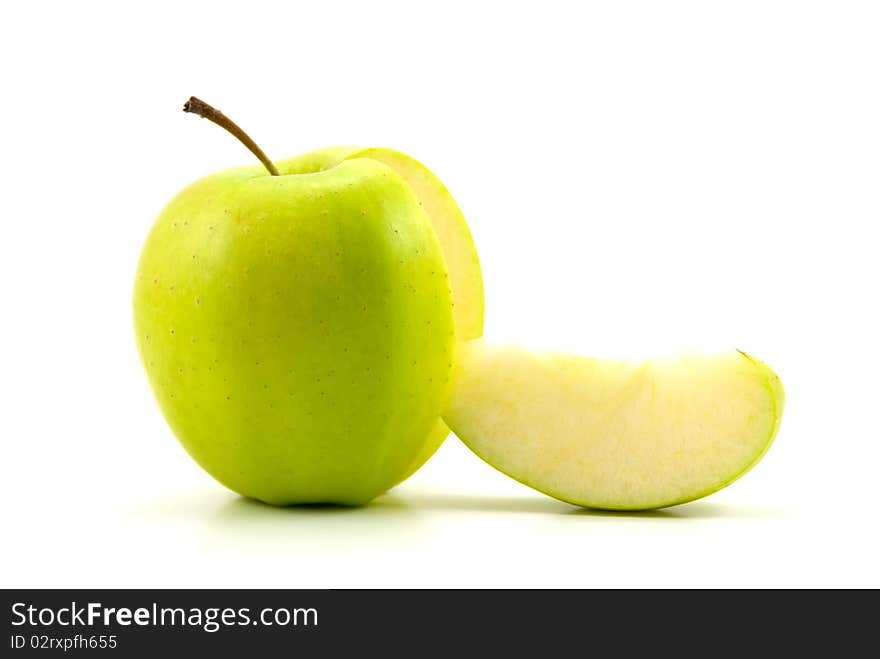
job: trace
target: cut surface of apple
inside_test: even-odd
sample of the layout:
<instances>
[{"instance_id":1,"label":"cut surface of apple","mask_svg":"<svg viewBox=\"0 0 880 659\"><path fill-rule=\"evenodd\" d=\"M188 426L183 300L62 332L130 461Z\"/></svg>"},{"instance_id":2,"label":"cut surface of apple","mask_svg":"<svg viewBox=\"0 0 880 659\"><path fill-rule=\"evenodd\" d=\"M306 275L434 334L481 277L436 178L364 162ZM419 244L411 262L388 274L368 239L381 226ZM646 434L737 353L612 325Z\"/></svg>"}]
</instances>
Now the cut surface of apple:
<instances>
[{"instance_id":1,"label":"cut surface of apple","mask_svg":"<svg viewBox=\"0 0 880 659\"><path fill-rule=\"evenodd\" d=\"M765 364L741 352L639 361L589 358L560 353L531 351L515 346L494 346L479 339L460 345L453 371L450 401L443 417L459 438L487 463L522 483L561 500L586 507L621 510L653 509L692 501L727 486L751 468L767 451L779 428L785 395L779 379Z\"/></svg>"}]
</instances>

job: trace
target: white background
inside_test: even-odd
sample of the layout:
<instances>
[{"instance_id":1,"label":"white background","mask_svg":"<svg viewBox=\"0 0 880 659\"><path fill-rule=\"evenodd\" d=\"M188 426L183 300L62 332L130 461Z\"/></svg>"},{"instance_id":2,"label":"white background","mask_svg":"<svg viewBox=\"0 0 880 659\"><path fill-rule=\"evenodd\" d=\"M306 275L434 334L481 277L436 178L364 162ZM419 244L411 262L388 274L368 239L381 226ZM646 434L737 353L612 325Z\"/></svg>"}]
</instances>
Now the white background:
<instances>
[{"instance_id":1,"label":"white background","mask_svg":"<svg viewBox=\"0 0 880 659\"><path fill-rule=\"evenodd\" d=\"M300 587L483 586L880 586L877 473L880 460L878 310L880 198L880 10L869 2L543 2L528 3L249 2L129 6L125 3L7 3L1 11L2 115L0 278L2 586ZM739 347L770 363L785 383L789 400L778 441L760 465L733 486L698 503L648 514L606 514L575 509L510 481L476 458L453 437L418 475L365 509L274 509L237 498L200 471L174 440L154 403L135 351L130 312L133 275L141 244L161 206L187 182L215 170L253 161L245 149L215 126L179 111L190 93L214 103L241 124L273 158L339 143L392 146L420 158L445 181L468 216L486 274L487 336L596 355Z\"/></svg>"}]
</instances>

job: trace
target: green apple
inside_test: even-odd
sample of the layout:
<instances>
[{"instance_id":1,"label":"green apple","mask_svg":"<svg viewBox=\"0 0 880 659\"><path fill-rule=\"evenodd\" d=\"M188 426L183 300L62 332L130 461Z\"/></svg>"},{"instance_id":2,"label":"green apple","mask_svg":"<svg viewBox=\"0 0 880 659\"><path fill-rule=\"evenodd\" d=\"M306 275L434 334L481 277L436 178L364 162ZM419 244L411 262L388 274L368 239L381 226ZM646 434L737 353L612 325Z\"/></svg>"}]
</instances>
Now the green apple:
<instances>
[{"instance_id":1,"label":"green apple","mask_svg":"<svg viewBox=\"0 0 880 659\"><path fill-rule=\"evenodd\" d=\"M212 476L235 492L274 504L320 503L361 504L384 492L411 472L436 438L439 415L447 395L455 331L453 299L457 299L435 225L445 223L461 247L474 249L460 213L428 213L442 204L441 185L431 198L382 159L418 164L393 151L375 150L384 157L371 157L350 149L331 149L272 164L233 123L203 103L201 114L230 130L260 157L267 169L247 167L226 170L197 181L178 194L161 213L146 241L137 270L134 295L134 323L138 347L155 396L170 426L189 454ZM475 255L460 257L477 269L455 275L461 300L468 290L480 290L480 300L465 303L464 318L482 320L482 289Z\"/></svg>"},{"instance_id":2,"label":"green apple","mask_svg":"<svg viewBox=\"0 0 880 659\"><path fill-rule=\"evenodd\" d=\"M592 508L634 510L658 508L691 501L721 489L743 475L766 453L779 428L785 397L780 380L765 364L741 352L663 360L633 361L590 358L473 341L460 345L453 370L449 403L442 418L479 457L516 480L563 501Z\"/></svg>"}]
</instances>

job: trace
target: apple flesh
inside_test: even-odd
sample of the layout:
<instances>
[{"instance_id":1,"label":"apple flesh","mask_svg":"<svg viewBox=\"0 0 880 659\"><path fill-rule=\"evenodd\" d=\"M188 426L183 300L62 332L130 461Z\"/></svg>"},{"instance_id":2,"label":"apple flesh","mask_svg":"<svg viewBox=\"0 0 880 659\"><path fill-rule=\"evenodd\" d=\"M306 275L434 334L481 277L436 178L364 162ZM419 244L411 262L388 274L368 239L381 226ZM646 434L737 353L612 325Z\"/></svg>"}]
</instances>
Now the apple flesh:
<instances>
[{"instance_id":1,"label":"apple flesh","mask_svg":"<svg viewBox=\"0 0 880 659\"><path fill-rule=\"evenodd\" d=\"M460 346L453 370L450 401L442 417L452 429L481 459L515 479L555 498L585 507L620 510L654 509L691 501L721 489L748 471L767 451L779 428L785 395L778 377L763 363L741 352L663 360L633 361L590 358L473 341Z\"/></svg>"},{"instance_id":2,"label":"apple flesh","mask_svg":"<svg viewBox=\"0 0 880 659\"><path fill-rule=\"evenodd\" d=\"M361 504L399 482L426 448L446 398L454 337L452 296L445 260L431 221L408 183L390 167L371 158L340 159L341 150L276 163L281 176L271 176L259 166L225 170L190 185L163 210L149 235L138 266L134 295L134 324L140 354L159 405L181 444L207 472L235 492L274 504L320 503Z\"/></svg>"}]
</instances>

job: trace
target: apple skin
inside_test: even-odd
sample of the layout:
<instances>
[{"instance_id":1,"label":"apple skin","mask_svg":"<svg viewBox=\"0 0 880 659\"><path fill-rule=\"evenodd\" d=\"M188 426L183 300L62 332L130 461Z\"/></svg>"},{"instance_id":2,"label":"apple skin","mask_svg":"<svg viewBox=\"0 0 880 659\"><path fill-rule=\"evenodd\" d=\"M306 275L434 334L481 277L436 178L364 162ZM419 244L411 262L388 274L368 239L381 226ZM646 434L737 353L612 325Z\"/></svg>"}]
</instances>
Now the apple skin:
<instances>
[{"instance_id":1,"label":"apple skin","mask_svg":"<svg viewBox=\"0 0 880 659\"><path fill-rule=\"evenodd\" d=\"M307 172L325 170L351 158L371 158L390 167L407 182L430 219L441 246L449 275L454 311L455 335L458 342L476 339L482 336L484 321L484 290L479 257L468 224L456 201L441 181L425 166L414 158L396 150L380 147L337 146L306 153L280 162L284 171ZM449 433L449 427L439 418L422 448L400 479L401 482L417 471L437 450Z\"/></svg>"},{"instance_id":2,"label":"apple skin","mask_svg":"<svg viewBox=\"0 0 880 659\"><path fill-rule=\"evenodd\" d=\"M173 432L192 457L214 478L237 493L273 504L331 503L354 505L365 503L400 481L422 453L446 399L454 337L453 309L449 278L437 236L411 188L393 169L371 158L353 158L340 162L341 150L330 150L276 163L282 176L272 177L259 166L222 171L191 184L162 211L145 244L137 270L134 295L134 324L139 351L157 400Z\"/></svg>"}]
</instances>

